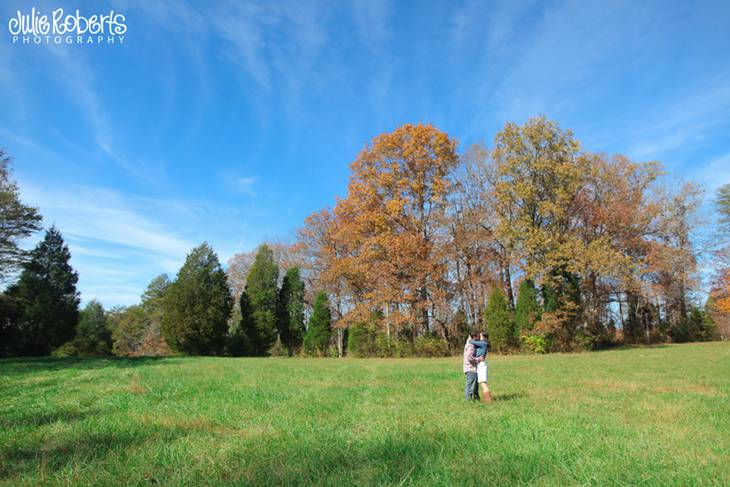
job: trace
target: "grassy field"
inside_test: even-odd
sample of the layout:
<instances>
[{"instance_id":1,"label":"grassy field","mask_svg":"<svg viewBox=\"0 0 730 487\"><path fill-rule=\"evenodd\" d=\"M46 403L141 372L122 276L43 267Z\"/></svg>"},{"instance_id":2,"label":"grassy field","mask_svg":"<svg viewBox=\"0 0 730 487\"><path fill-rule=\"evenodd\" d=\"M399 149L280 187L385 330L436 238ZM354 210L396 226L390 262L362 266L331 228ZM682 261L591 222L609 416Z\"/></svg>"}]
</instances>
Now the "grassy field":
<instances>
[{"instance_id":1,"label":"grassy field","mask_svg":"<svg viewBox=\"0 0 730 487\"><path fill-rule=\"evenodd\" d=\"M567 355L490 357L490 381L497 402L487 405L464 402L460 358L446 359L343 360L198 358L81 360L25 359L0 361L0 484L25 485L47 484L284 485L310 484L325 485L488 485L521 484L729 485L730 477L730 343L704 343Z\"/></svg>"}]
</instances>

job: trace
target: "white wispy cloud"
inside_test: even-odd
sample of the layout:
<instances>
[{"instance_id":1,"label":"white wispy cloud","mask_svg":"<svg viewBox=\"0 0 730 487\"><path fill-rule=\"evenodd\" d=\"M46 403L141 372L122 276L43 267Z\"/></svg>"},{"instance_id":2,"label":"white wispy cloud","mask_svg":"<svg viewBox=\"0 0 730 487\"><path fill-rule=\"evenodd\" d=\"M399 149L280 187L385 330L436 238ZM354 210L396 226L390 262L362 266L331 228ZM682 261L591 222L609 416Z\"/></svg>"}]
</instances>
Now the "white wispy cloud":
<instances>
[{"instance_id":1,"label":"white wispy cloud","mask_svg":"<svg viewBox=\"0 0 730 487\"><path fill-rule=\"evenodd\" d=\"M142 201L136 202L121 193L107 189L91 187L77 187L66 190L40 189L31 184L24 184L24 194L29 201L38 206L55 219L62 218L64 232L75 238L93 240L98 240L152 252L161 255L184 255L192 246L190 242L176 235L160 223L150 219L146 214L154 213L154 207L143 213L140 209Z\"/></svg>"},{"instance_id":2,"label":"white wispy cloud","mask_svg":"<svg viewBox=\"0 0 730 487\"><path fill-rule=\"evenodd\" d=\"M85 301L94 297L107 305L130 304L137 301L145 283L161 272L175 273L195 243L162 219L171 214L171 206L166 202L131 196L105 188L83 186L63 188L42 188L28 182L21 182L24 200L42 209L45 225L55 224L62 232L72 253L72 264L80 273L79 288ZM177 221L186 219L184 214L178 216Z\"/></svg>"},{"instance_id":3,"label":"white wispy cloud","mask_svg":"<svg viewBox=\"0 0 730 487\"><path fill-rule=\"evenodd\" d=\"M705 84L702 88L693 93L687 94L684 98L673 100L673 103L658 107L645 117L640 117L631 126L633 136L637 140L630 152L637 158L658 158L681 147L686 148L702 143L713 131L725 129L730 120L727 115L730 111L730 72L726 72Z\"/></svg>"},{"instance_id":4,"label":"white wispy cloud","mask_svg":"<svg viewBox=\"0 0 730 487\"><path fill-rule=\"evenodd\" d=\"M41 187L31 181L20 180L23 201L40 208L46 227L54 224L60 229L72 253L72 264L80 274L79 287L85 302L94 297L106 305L125 305L135 303L149 281L161 273L176 275L189 251L204 240L209 242L218 253L220 261L224 264L234 253L249 250L265 237L269 237L266 220L270 218L271 210L250 204L230 204L220 201L193 200L142 196L96 186ZM256 179L252 177L240 177L237 181L245 187L252 185ZM40 233L29 245L41 238Z\"/></svg>"},{"instance_id":5,"label":"white wispy cloud","mask_svg":"<svg viewBox=\"0 0 730 487\"><path fill-rule=\"evenodd\" d=\"M256 178L250 177L241 177L236 180L236 186L239 191L252 197L257 196L253 188L254 183L256 182Z\"/></svg>"},{"instance_id":6,"label":"white wispy cloud","mask_svg":"<svg viewBox=\"0 0 730 487\"><path fill-rule=\"evenodd\" d=\"M125 171L132 179L143 182L157 184L164 179L164 163L160 161L144 161L129 157L122 148L123 144L119 139L120 128L116 125L114 115L108 112L98 88L94 73L83 53L62 44L58 45L51 44L46 47L55 66L55 79L65 91L66 97L75 104L91 128L93 141L103 155Z\"/></svg>"},{"instance_id":7,"label":"white wispy cloud","mask_svg":"<svg viewBox=\"0 0 730 487\"><path fill-rule=\"evenodd\" d=\"M0 42L0 89L4 94L6 99L10 101L13 105L13 112L18 119L25 119L28 111L25 100L25 88L18 73L23 69L19 66L17 53L12 49L15 47L7 42Z\"/></svg>"},{"instance_id":8,"label":"white wispy cloud","mask_svg":"<svg viewBox=\"0 0 730 487\"><path fill-rule=\"evenodd\" d=\"M721 186L726 184L730 184L730 152L729 152L712 159L704 164L700 164L698 169L694 175L697 181L701 182L709 190L708 194L714 197L714 191Z\"/></svg>"}]
</instances>

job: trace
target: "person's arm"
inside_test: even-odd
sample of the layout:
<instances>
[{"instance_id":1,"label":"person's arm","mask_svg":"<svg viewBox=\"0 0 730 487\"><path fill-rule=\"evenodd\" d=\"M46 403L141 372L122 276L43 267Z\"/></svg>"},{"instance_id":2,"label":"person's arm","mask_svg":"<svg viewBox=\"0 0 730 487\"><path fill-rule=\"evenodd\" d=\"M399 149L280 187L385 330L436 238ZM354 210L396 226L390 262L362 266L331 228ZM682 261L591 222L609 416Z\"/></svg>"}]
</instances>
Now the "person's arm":
<instances>
[{"instance_id":1,"label":"person's arm","mask_svg":"<svg viewBox=\"0 0 730 487\"><path fill-rule=\"evenodd\" d=\"M470 340L469 343L477 347L482 347L486 348L487 344L487 342L482 340Z\"/></svg>"}]
</instances>

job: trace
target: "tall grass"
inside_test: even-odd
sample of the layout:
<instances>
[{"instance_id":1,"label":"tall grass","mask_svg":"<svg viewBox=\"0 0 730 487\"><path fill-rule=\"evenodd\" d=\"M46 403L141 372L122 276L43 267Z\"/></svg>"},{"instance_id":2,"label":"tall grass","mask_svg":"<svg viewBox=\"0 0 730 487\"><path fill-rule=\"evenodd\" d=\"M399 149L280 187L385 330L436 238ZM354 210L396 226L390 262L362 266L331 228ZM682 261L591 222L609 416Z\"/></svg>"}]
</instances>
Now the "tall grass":
<instances>
[{"instance_id":1,"label":"tall grass","mask_svg":"<svg viewBox=\"0 0 730 487\"><path fill-rule=\"evenodd\" d=\"M730 485L730 343L705 343L567 355L490 357L490 379L496 402L491 405L464 402L460 359L250 359L212 358L126 359L21 359L0 361L0 482L9 485L61 484L66 485L230 485L494 485L517 484L546 485Z\"/></svg>"}]
</instances>

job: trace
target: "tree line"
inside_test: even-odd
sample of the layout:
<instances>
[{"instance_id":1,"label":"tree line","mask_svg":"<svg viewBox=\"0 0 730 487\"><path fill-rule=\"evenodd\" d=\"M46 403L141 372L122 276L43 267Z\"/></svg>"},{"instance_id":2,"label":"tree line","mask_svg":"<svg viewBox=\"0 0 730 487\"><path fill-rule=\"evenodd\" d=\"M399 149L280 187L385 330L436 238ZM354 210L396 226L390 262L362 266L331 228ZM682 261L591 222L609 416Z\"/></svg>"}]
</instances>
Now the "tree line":
<instances>
[{"instance_id":1,"label":"tree line","mask_svg":"<svg viewBox=\"0 0 730 487\"><path fill-rule=\"evenodd\" d=\"M7 281L21 271L0 297L0 353L4 355L162 355L173 354L251 356L307 354L317 356L444 356L457 352L469 330L486 329L492 348L506 353L587 350L623 344L709 340L730 337L730 184L719 189L713 207L717 221L710 250L697 239L702 189L693 183L662 185L662 166L584 150L572 132L545 118L534 118L522 125L507 123L489 148L479 143L460 152L456 140L431 125L405 125L373 139L355 158L345 197L307 217L292 244L268 243L251 252L235 255L225 269L207 242L191 250L173 281L163 274L152 281L137 305L106 310L94 300L79 311L78 274L70 267L70 253L58 229L51 227L33 251L22 251L18 242L41 229L38 210L21 203L7 154L0 152L0 276ZM708 297L704 301L698 264L703 252L710 257L716 274Z\"/></svg>"}]
</instances>

